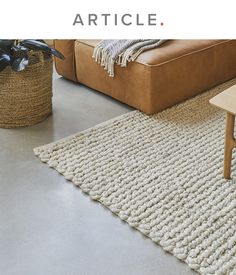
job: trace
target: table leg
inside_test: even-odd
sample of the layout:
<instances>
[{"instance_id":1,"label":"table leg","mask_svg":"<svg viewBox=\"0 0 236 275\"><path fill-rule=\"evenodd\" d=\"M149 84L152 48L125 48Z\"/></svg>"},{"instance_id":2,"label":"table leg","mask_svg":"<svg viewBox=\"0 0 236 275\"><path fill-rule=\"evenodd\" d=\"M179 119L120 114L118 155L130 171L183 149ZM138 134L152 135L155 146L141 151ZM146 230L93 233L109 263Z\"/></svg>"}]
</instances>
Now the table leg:
<instances>
[{"instance_id":1,"label":"table leg","mask_svg":"<svg viewBox=\"0 0 236 275\"><path fill-rule=\"evenodd\" d=\"M232 151L235 145L234 130L235 115L228 113L227 114L226 126L225 139L224 160L224 178L229 179L230 179L231 169Z\"/></svg>"}]
</instances>

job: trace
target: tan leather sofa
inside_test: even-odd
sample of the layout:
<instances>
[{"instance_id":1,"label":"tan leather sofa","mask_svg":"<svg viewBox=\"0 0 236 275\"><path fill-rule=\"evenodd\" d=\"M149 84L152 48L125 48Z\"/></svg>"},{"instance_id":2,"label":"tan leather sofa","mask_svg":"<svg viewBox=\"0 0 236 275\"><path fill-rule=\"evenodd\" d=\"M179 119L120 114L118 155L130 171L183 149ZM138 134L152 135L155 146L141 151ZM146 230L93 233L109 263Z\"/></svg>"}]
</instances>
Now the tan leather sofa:
<instances>
[{"instance_id":1,"label":"tan leather sofa","mask_svg":"<svg viewBox=\"0 0 236 275\"><path fill-rule=\"evenodd\" d=\"M129 105L146 113L151 114L164 109L226 81L236 76L236 40L171 40L163 44L161 47L144 52L139 56L135 62L130 62L126 68L115 66L115 78L109 77L102 67L96 63L92 57L93 49L99 40L54 40L55 47L65 55L66 59L63 61L56 59L56 69L59 74L73 81L79 82Z\"/></svg>"}]
</instances>

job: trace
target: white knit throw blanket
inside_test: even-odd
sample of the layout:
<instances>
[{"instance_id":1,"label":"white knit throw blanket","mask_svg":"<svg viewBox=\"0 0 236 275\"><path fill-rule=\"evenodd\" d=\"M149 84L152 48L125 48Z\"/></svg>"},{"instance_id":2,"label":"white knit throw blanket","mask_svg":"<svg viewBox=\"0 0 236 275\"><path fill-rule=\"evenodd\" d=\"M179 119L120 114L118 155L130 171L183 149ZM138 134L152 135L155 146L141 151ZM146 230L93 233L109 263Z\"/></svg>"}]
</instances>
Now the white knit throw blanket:
<instances>
[{"instance_id":1,"label":"white knit throw blanket","mask_svg":"<svg viewBox=\"0 0 236 275\"><path fill-rule=\"evenodd\" d=\"M122 67L126 67L128 62L133 61L143 52L147 50L155 48L163 44L166 40L160 40L148 39L144 40L138 39L140 40L102 40L98 43L94 49L93 56L96 62L102 66L108 73L110 77L114 77L114 65L117 64Z\"/></svg>"}]
</instances>

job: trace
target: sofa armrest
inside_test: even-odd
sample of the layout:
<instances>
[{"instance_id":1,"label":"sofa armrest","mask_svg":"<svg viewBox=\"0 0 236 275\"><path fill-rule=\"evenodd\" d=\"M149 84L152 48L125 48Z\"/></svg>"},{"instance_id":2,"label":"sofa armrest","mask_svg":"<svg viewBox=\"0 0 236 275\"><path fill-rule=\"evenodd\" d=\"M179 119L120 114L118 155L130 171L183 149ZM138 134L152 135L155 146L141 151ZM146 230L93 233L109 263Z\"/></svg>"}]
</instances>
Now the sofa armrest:
<instances>
[{"instance_id":1,"label":"sofa armrest","mask_svg":"<svg viewBox=\"0 0 236 275\"><path fill-rule=\"evenodd\" d=\"M62 60L58 58L55 58L55 65L57 73L68 79L75 81L77 81L76 77L75 58L74 54L75 55L74 50L75 40L54 40L54 47L64 55L65 59L66 60Z\"/></svg>"}]
</instances>

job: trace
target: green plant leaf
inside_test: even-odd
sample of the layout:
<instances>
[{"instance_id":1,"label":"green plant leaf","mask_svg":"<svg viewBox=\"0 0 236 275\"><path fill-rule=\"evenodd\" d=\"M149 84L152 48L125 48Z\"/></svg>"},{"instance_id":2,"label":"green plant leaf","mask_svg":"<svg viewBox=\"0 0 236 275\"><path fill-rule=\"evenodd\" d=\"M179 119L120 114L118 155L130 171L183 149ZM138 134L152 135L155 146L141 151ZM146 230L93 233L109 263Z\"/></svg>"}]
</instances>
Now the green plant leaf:
<instances>
[{"instance_id":1,"label":"green plant leaf","mask_svg":"<svg viewBox=\"0 0 236 275\"><path fill-rule=\"evenodd\" d=\"M0 51L5 53L9 55L11 55L11 49L15 42L15 40L6 40L0 39Z\"/></svg>"},{"instance_id":2,"label":"green plant leaf","mask_svg":"<svg viewBox=\"0 0 236 275\"><path fill-rule=\"evenodd\" d=\"M35 40L41 42L43 42L41 43L47 44L44 40L40 39Z\"/></svg>"},{"instance_id":3,"label":"green plant leaf","mask_svg":"<svg viewBox=\"0 0 236 275\"><path fill-rule=\"evenodd\" d=\"M22 45L29 48L29 49L37 51L42 51L50 53L50 48L47 44L40 41L34 40L23 40L22 42L21 40L21 45Z\"/></svg>"},{"instance_id":4,"label":"green plant leaf","mask_svg":"<svg viewBox=\"0 0 236 275\"><path fill-rule=\"evenodd\" d=\"M11 66L13 70L18 72L22 71L28 66L29 62L29 60L28 55L24 55L26 56L19 57L14 60L13 61L11 65Z\"/></svg>"},{"instance_id":5,"label":"green plant leaf","mask_svg":"<svg viewBox=\"0 0 236 275\"><path fill-rule=\"evenodd\" d=\"M23 46L19 44L18 45L14 45L12 48L12 49L15 53L22 54L23 53L24 54L30 50L28 48Z\"/></svg>"},{"instance_id":6,"label":"green plant leaf","mask_svg":"<svg viewBox=\"0 0 236 275\"><path fill-rule=\"evenodd\" d=\"M46 53L51 54L61 59L64 59L64 57L60 52L53 48L47 45L47 44L37 40L23 40L22 42L21 40L21 45L22 45L32 50L38 51L42 51Z\"/></svg>"},{"instance_id":7,"label":"green plant leaf","mask_svg":"<svg viewBox=\"0 0 236 275\"><path fill-rule=\"evenodd\" d=\"M10 66L11 57L8 55L4 53L0 53L0 72L4 70L9 64Z\"/></svg>"},{"instance_id":8,"label":"green plant leaf","mask_svg":"<svg viewBox=\"0 0 236 275\"><path fill-rule=\"evenodd\" d=\"M63 60L65 59L64 55L62 54L54 48L51 47L51 53L55 56Z\"/></svg>"},{"instance_id":9,"label":"green plant leaf","mask_svg":"<svg viewBox=\"0 0 236 275\"><path fill-rule=\"evenodd\" d=\"M6 47L10 47L14 45L15 41L16 40L6 40L0 39L0 46Z\"/></svg>"}]
</instances>

